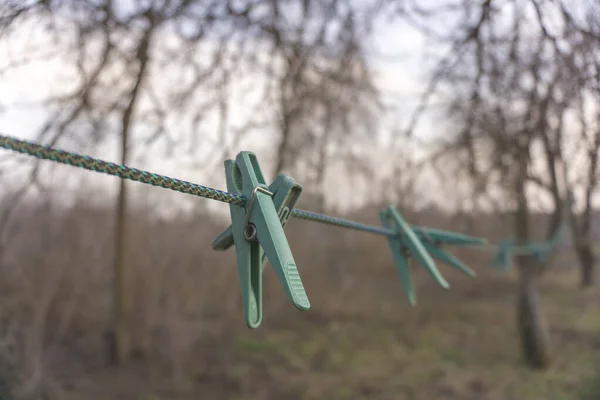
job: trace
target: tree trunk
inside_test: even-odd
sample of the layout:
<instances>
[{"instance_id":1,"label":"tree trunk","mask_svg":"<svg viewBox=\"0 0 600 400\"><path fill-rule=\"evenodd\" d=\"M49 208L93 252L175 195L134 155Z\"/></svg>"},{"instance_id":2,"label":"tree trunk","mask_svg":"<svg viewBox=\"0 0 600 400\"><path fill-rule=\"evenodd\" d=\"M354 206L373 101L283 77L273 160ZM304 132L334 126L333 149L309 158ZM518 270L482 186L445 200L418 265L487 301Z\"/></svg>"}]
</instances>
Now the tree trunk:
<instances>
[{"instance_id":1,"label":"tree trunk","mask_svg":"<svg viewBox=\"0 0 600 400\"><path fill-rule=\"evenodd\" d=\"M580 284L582 288L588 288L594 285L595 277L595 256L592 249L590 243L579 245L576 248L577 255L580 263L581 273L581 277Z\"/></svg>"},{"instance_id":2,"label":"tree trunk","mask_svg":"<svg viewBox=\"0 0 600 400\"><path fill-rule=\"evenodd\" d=\"M517 309L517 323L524 360L529 367L536 369L543 369L549 366L551 361L549 347L549 338L548 329L544 319L540 303L539 286L541 275L541 266L530 255L520 255L515 258L519 269L519 283ZM520 159L520 167L517 173L515 192L517 207L515 215L515 236L519 245L524 245L530 241L529 208L525 190L526 186L526 179L528 147L525 147Z\"/></svg>"},{"instance_id":3,"label":"tree trunk","mask_svg":"<svg viewBox=\"0 0 600 400\"><path fill-rule=\"evenodd\" d=\"M537 267L529 257L521 257L519 264L520 277L518 299L518 327L524 359L527 365L535 369L543 369L549 366L551 361L549 349L549 338L547 325L544 319L540 304L539 287L540 275L537 271Z\"/></svg>"},{"instance_id":4,"label":"tree trunk","mask_svg":"<svg viewBox=\"0 0 600 400\"><path fill-rule=\"evenodd\" d=\"M121 364L130 356L131 346L130 324L132 309L132 301L127 285L129 278L126 261L126 233L127 187L125 179L121 179L118 193L116 217L115 232L114 238L115 242L113 305L113 323L112 330L109 340L109 356L112 364ZM121 142L121 164L126 166L128 158L128 145L131 125L141 86L145 77L148 60L148 50L152 28L152 24L138 45L137 59L139 63L139 69L134 86L131 91L128 105L123 114L122 119Z\"/></svg>"},{"instance_id":5,"label":"tree trunk","mask_svg":"<svg viewBox=\"0 0 600 400\"><path fill-rule=\"evenodd\" d=\"M126 181L122 178L119 183L119 190L117 204L115 231L115 254L114 267L113 310L114 314L112 338L112 342L109 349L111 362L114 364L122 364L128 356L131 345L128 322L130 318L130 313L131 307L126 285L127 277L125 254L126 246L125 242L126 238L126 226L127 188ZM127 158L127 134L122 136L121 148L122 154L121 161L124 165Z\"/></svg>"}]
</instances>

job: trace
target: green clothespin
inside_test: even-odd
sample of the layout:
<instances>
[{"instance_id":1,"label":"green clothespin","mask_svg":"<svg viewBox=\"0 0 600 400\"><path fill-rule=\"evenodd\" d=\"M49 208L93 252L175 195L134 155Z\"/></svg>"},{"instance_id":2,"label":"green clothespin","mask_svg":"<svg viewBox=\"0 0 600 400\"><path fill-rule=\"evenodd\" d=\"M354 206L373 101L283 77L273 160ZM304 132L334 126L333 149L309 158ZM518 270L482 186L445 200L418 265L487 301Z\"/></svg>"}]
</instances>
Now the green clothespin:
<instances>
[{"instance_id":1,"label":"green clothespin","mask_svg":"<svg viewBox=\"0 0 600 400\"><path fill-rule=\"evenodd\" d=\"M263 255L262 250L271 263L288 296L296 308L305 311L311 307L283 229L282 220L287 220L290 212L278 212L274 202L274 194L268 190L255 154L251 152L240 152L234 160L225 161L227 188L229 192L245 197L247 202L244 207L230 205L230 212L232 220L231 233L235 245L245 317L248 327L257 328L262 320L262 273ZM215 250L224 250L232 244L226 230L212 243ZM300 185L294 184L286 194L284 189L278 195L295 202L303 189Z\"/></svg>"},{"instance_id":2,"label":"green clothespin","mask_svg":"<svg viewBox=\"0 0 600 400\"><path fill-rule=\"evenodd\" d=\"M423 266L442 287L449 288L449 284L441 275L437 269L434 262L417 236L412 230L409 224L405 222L394 206L390 206L380 212L380 218L384 226L389 229L397 232L397 236L389 236L388 240L390 248L393 254L396 266L400 274L402 283L407 295L410 305L416 305L416 296L413 287L408 262L408 257L413 256L417 262Z\"/></svg>"},{"instance_id":3,"label":"green clothespin","mask_svg":"<svg viewBox=\"0 0 600 400\"><path fill-rule=\"evenodd\" d=\"M498 269L510 269L512 266L512 258L515 252L519 254L532 256L538 262L546 262L551 253L555 250L565 234L567 229L567 216L573 204L573 199L568 199L565 203L565 213L558 226L551 236L545 242L530 243L520 246L516 246L514 239L507 239L500 242L497 251L492 260L492 267Z\"/></svg>"},{"instance_id":4,"label":"green clothespin","mask_svg":"<svg viewBox=\"0 0 600 400\"><path fill-rule=\"evenodd\" d=\"M432 257L457 269L472 277L476 275L471 269L451 254L444 251L440 246L448 244L460 246L461 245L483 245L487 243L487 239L473 237L458 233L429 228L417 227L413 227L413 231L422 242L425 248Z\"/></svg>"}]
</instances>

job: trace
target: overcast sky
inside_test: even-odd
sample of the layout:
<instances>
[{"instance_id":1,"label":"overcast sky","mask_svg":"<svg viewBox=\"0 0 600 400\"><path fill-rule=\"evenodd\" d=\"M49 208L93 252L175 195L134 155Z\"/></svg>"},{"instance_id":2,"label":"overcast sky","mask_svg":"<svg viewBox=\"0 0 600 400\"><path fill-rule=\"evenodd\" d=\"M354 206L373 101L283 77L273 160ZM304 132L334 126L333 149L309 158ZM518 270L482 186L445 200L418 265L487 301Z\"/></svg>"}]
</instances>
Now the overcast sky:
<instances>
[{"instance_id":1,"label":"overcast sky","mask_svg":"<svg viewBox=\"0 0 600 400\"><path fill-rule=\"evenodd\" d=\"M369 55L371 65L377 77L379 86L387 93L394 93L394 102L400 105L402 114L397 117L407 119L427 84L428 65L424 64L424 54L432 51L431 44L413 29L398 21L392 23L383 21L377 23ZM58 86L70 83L65 78L65 66L59 62L33 64L17 69L13 73L0 79L0 107L7 104L24 103L42 97ZM212 160L216 168L198 168L198 164L210 159L211 154L200 150L196 159L181 155L171 158L144 153L144 160L133 158L129 165L221 189L226 189L222 160ZM330 202L342 209L358 206L369 200L373 200L368 181L347 180L343 170L332 166L327 186L332 190L328 195ZM34 108L8 107L0 110L0 132L14 137L31 139L46 118L42 107ZM117 186L116 178L101 176L85 171L76 171L66 166L52 167L54 179L59 176L63 185L81 188L81 179L91 187L100 187L113 193ZM271 180L273 149L278 145L255 135L232 147L230 157L234 157L240 150L256 151L267 179ZM456 195L460 188L460 182L453 182L453 189L437 187L435 180L426 176L420 182L420 192L426 200L451 208L456 205ZM35 30L25 29L19 40L0 42L0 59L12 60L43 36ZM118 144L114 141L107 141L102 147L93 149L69 148L111 161L118 161ZM391 159L385 154L379 154L377 147L363 149L367 155L377 166L378 171L388 171ZM178 194L167 194L166 198L170 205L181 204L188 207L197 205L197 200ZM424 135L445 127L426 118L421 125L420 134ZM210 204L217 209L227 212L227 207L220 204ZM234 107L240 112L244 112L244 103L240 102ZM133 194L144 196L145 191L133 190ZM72 180L64 180L64 176L77 177ZM8 155L0 153L0 161ZM46 162L45 167L49 170L51 163ZM384 131L389 127L384 125L380 128ZM377 188L376 193L380 193L383 188ZM212 133L218 129L215 124ZM4 65L0 61L0 70ZM206 134L210 135L210 128Z\"/></svg>"}]
</instances>

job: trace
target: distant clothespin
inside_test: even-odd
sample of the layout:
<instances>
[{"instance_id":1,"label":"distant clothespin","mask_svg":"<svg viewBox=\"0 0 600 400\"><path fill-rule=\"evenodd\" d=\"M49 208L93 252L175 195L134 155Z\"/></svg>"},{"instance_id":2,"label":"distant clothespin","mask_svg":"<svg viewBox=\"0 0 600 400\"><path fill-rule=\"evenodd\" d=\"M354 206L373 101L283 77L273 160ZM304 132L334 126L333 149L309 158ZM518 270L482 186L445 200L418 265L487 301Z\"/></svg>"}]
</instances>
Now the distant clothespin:
<instances>
[{"instance_id":1,"label":"distant clothespin","mask_svg":"<svg viewBox=\"0 0 600 400\"><path fill-rule=\"evenodd\" d=\"M413 227L413 231L422 242L425 248L432 257L447 264L452 267L457 269L472 277L476 276L474 271L473 271L461 261L451 254L443 250L441 246L445 245L466 246L483 245L487 243L487 240L453 232L430 228L418 227Z\"/></svg>"},{"instance_id":2,"label":"distant clothespin","mask_svg":"<svg viewBox=\"0 0 600 400\"><path fill-rule=\"evenodd\" d=\"M425 247L408 223L405 222L394 206L390 206L380 212L380 219L385 227L397 233L395 236L388 236L388 242L394 258L396 266L401 277L401 280L409 301L411 305L416 304L416 298L409 269L408 258L412 256L418 263L428 271L438 284L445 288L449 288L449 284L442 276L437 269L434 262L428 253Z\"/></svg>"},{"instance_id":3,"label":"distant clothespin","mask_svg":"<svg viewBox=\"0 0 600 400\"><path fill-rule=\"evenodd\" d=\"M499 242L497 250L492 259L492 267L496 269L507 270L511 269L513 265L513 259L514 255L522 255L531 257L538 262L546 262L553 248L550 242L533 243L517 246L514 239L507 239Z\"/></svg>"},{"instance_id":4,"label":"distant clothespin","mask_svg":"<svg viewBox=\"0 0 600 400\"><path fill-rule=\"evenodd\" d=\"M529 243L517 246L515 239L505 239L498 244L497 250L492 259L491 264L493 268L506 270L512 268L512 259L515 254L531 256L536 261L540 263L546 263L550 256L556 249L566 233L568 225L568 216L574 203L572 198L569 197L564 203L564 209L562 218L558 226L549 238L543 242Z\"/></svg>"},{"instance_id":5,"label":"distant clothespin","mask_svg":"<svg viewBox=\"0 0 600 400\"><path fill-rule=\"evenodd\" d=\"M304 311L309 309L310 305L290 248L284 233L283 226L287 220L295 203L302 191L302 187L290 178L280 175L271 187L267 187L255 154L251 152L240 152L235 160L225 160L227 191L247 198L245 207L230 205L232 225L213 242L212 247L216 250L225 250L234 244L236 249L236 255L245 316L248 327L255 328L259 326L262 320L262 274L264 255L269 260L288 296L296 308Z\"/></svg>"}]
</instances>

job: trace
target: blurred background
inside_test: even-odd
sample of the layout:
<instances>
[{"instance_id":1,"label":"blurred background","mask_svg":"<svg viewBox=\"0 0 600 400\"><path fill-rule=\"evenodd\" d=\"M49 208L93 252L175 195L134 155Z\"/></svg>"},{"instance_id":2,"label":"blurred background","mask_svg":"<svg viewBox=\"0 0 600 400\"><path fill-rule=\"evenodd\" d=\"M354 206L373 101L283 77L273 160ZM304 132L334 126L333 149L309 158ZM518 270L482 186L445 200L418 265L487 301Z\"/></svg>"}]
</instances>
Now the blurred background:
<instances>
[{"instance_id":1,"label":"blurred background","mask_svg":"<svg viewBox=\"0 0 600 400\"><path fill-rule=\"evenodd\" d=\"M19 399L400 399L547 400L558 399L600 399L600 295L595 277L600 240L600 2L593 0L6 0L0 1L0 132L225 190L224 160L245 149L256 153L268 182L283 171L305 186L298 207L379 225L378 209L394 203L409 223L483 236L493 244L509 237L524 243L546 240L566 220L569 232L547 263L523 256L504 272L490 268L493 247L449 249L477 272L476 280L440 266L452 289L442 290L418 265L413 268L418 304L408 307L386 238L299 220L290 221L285 229L313 308L303 314L293 308L269 265L264 272L264 323L255 331L245 327L234 251L214 252L209 244L229 223L228 205L27 157L0 150L0 390ZM575 200L572 209L563 207L567 198Z\"/></svg>"}]
</instances>

